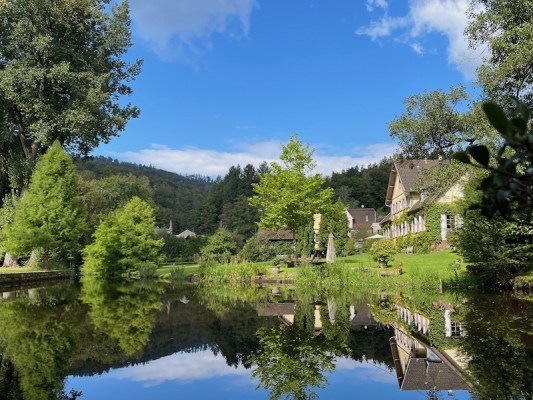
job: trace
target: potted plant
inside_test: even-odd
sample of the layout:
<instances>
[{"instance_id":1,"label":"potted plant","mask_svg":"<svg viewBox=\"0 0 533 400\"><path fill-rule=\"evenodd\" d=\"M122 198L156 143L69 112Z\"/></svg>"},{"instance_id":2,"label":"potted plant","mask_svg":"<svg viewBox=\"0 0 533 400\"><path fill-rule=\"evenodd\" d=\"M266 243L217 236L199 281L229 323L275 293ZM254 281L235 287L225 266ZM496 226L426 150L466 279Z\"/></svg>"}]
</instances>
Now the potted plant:
<instances>
[{"instance_id":1,"label":"potted plant","mask_svg":"<svg viewBox=\"0 0 533 400\"><path fill-rule=\"evenodd\" d=\"M398 251L396 244L393 240L383 239L372 244L369 252L373 259L379 263L379 268L387 268L389 261L393 260L395 255Z\"/></svg>"}]
</instances>

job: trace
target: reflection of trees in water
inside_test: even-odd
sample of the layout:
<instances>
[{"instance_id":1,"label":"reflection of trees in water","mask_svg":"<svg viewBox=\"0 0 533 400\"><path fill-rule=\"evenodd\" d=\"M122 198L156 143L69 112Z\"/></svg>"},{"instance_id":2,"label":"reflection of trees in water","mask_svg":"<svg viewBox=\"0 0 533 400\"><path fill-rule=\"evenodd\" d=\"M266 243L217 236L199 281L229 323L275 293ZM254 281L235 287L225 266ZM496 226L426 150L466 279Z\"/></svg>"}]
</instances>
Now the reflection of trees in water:
<instances>
[{"instance_id":1,"label":"reflection of trees in water","mask_svg":"<svg viewBox=\"0 0 533 400\"><path fill-rule=\"evenodd\" d=\"M0 352L0 392L5 399L29 399L33 400L62 398L65 394L63 390L64 378L69 359L76 350L77 346L76 338L81 335L83 312L79 307L71 307L75 291L69 290L69 286L63 285L57 288L50 288L46 290L33 290L28 293L20 293L16 300L0 305Z\"/></svg>"},{"instance_id":2,"label":"reflection of trees in water","mask_svg":"<svg viewBox=\"0 0 533 400\"><path fill-rule=\"evenodd\" d=\"M326 387L327 379L324 374L333 371L335 367L334 361L336 356L340 356L346 352L349 332L349 313L347 304L336 308L333 316L332 308L321 306L320 311L322 327L318 330L315 318L315 304L306 302L298 301L295 308L294 323L290 325L279 325L274 327L258 329L260 349L251 357L256 367L252 375L260 380L259 386L269 390L271 399L285 398L299 400L319 398L314 389Z\"/></svg>"},{"instance_id":3,"label":"reflection of trees in water","mask_svg":"<svg viewBox=\"0 0 533 400\"><path fill-rule=\"evenodd\" d=\"M90 277L84 277L81 299L91 307L89 314L95 327L99 333L103 333L117 341L120 347L126 355L131 355L143 349L148 341L155 323L155 315L162 307L161 301L159 297L161 290L156 284L149 282L128 282L124 283L112 282L106 282Z\"/></svg>"},{"instance_id":4,"label":"reflection of trees in water","mask_svg":"<svg viewBox=\"0 0 533 400\"><path fill-rule=\"evenodd\" d=\"M256 335L257 330L261 327L272 326L277 320L259 317L255 306L257 302L265 293L253 286L201 285L198 289L198 300L210 313L202 313L206 316L205 333L208 343L215 354L219 353L225 358L228 365L237 367L240 363L246 368L250 367L249 355L259 347L259 341Z\"/></svg>"},{"instance_id":5,"label":"reflection of trees in water","mask_svg":"<svg viewBox=\"0 0 533 400\"><path fill-rule=\"evenodd\" d=\"M533 392L533 367L531 363L533 359L533 303L502 296L483 296L474 298L468 304L467 311L464 315L464 323L468 333L463 342L462 349L470 356L469 371L478 383L475 390L479 398L502 399L530 399Z\"/></svg>"}]
</instances>

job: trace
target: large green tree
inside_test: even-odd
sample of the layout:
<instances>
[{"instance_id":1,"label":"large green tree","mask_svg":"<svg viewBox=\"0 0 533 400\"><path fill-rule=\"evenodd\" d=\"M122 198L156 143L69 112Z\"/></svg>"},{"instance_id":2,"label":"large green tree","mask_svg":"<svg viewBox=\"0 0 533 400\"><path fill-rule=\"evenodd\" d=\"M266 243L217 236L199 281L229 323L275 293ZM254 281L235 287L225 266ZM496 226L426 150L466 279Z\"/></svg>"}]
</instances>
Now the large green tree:
<instances>
[{"instance_id":1,"label":"large green tree","mask_svg":"<svg viewBox=\"0 0 533 400\"><path fill-rule=\"evenodd\" d=\"M269 172L260 174L260 182L252 185L256 194L251 199L251 203L260 210L260 222L258 226L269 229L287 229L294 233L311 221L315 213L322 213L332 200L333 192L331 188L323 189L322 186L325 180L321 175L312 173L316 165L312 158L313 152L298 139L297 135L293 135L287 145L283 146L280 158L282 164L275 162L271 163Z\"/></svg>"},{"instance_id":2,"label":"large green tree","mask_svg":"<svg viewBox=\"0 0 533 400\"><path fill-rule=\"evenodd\" d=\"M451 87L449 92L438 90L410 96L404 100L406 110L389 124L390 136L398 140L403 156L407 158L427 158L439 156L446 156L455 151L462 148L466 143L470 144L486 136L487 129L483 116L478 107L465 110L469 96L463 86Z\"/></svg>"},{"instance_id":3,"label":"large green tree","mask_svg":"<svg viewBox=\"0 0 533 400\"><path fill-rule=\"evenodd\" d=\"M87 209L89 226L93 233L96 227L102 219L116 209L122 206L129 201L132 197L136 196L147 202L151 202L152 192L149 180L146 176L136 176L132 174L107 176L99 179L94 179L88 171L82 171L79 177L79 185L82 199Z\"/></svg>"},{"instance_id":4,"label":"large green tree","mask_svg":"<svg viewBox=\"0 0 533 400\"><path fill-rule=\"evenodd\" d=\"M132 93L129 84L140 71L141 61L125 62L123 57L131 45L129 8L127 0L110 6L111 0L5 0L0 3L0 150L1 173L6 176L6 159L22 157L30 161L29 168L41 153L57 139L70 151L86 154L101 142L106 142L123 130L128 120L138 115L138 109L122 100L122 96Z\"/></svg>"},{"instance_id":5,"label":"large green tree","mask_svg":"<svg viewBox=\"0 0 533 400\"><path fill-rule=\"evenodd\" d=\"M152 265L161 262L160 251L164 241L155 239L155 221L152 207L146 202L137 197L133 197L130 201L103 220L94 233L95 242L84 249L84 264L82 270L85 274L91 274L107 276L119 275L129 269L136 269L148 264Z\"/></svg>"},{"instance_id":6,"label":"large green tree","mask_svg":"<svg viewBox=\"0 0 533 400\"><path fill-rule=\"evenodd\" d=\"M465 32L472 46L487 46L489 51L484 53L489 55L478 69L478 79L483 88L486 95L493 100L503 101L510 96L515 96L527 103L529 107L533 107L533 0L473 0L470 15L470 23Z\"/></svg>"},{"instance_id":7,"label":"large green tree","mask_svg":"<svg viewBox=\"0 0 533 400\"><path fill-rule=\"evenodd\" d=\"M16 208L13 221L5 231L7 238L5 247L9 252L17 254L27 253L35 249L41 249L43 253L42 258L42 267L46 269L52 253L62 259L72 259L77 256L80 246L80 239L85 230L85 211L77 191L75 168L72 160L65 152L59 142L55 142L37 164L30 183L28 191L24 194Z\"/></svg>"}]
</instances>

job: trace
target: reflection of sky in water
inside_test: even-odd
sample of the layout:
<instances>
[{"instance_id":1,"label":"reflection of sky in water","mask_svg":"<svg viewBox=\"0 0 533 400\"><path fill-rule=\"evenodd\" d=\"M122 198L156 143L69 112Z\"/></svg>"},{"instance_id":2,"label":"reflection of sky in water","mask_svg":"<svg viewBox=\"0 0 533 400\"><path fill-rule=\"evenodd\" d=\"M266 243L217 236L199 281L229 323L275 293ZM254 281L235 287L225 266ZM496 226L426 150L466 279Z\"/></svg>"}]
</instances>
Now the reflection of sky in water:
<instances>
[{"instance_id":1,"label":"reflection of sky in water","mask_svg":"<svg viewBox=\"0 0 533 400\"><path fill-rule=\"evenodd\" d=\"M209 350L192 353L178 353L143 364L112 370L105 374L88 377L68 377L65 387L67 391L72 388L83 391L82 400L126 399L130 400L143 399L237 399L241 400L254 399L268 399L268 393L262 389L256 390L257 380L252 380L251 375L252 371L241 366L236 368L227 365L223 356L214 354ZM418 391L410 392L400 392L394 371L389 371L385 365L372 362L360 362L345 358L338 358L334 372L326 375L329 382L325 389L316 391L321 399L343 399L348 398L369 399L427 399L426 393ZM446 393L441 397L452 399L469 399L468 393L454 392L454 397L448 397Z\"/></svg>"}]
</instances>

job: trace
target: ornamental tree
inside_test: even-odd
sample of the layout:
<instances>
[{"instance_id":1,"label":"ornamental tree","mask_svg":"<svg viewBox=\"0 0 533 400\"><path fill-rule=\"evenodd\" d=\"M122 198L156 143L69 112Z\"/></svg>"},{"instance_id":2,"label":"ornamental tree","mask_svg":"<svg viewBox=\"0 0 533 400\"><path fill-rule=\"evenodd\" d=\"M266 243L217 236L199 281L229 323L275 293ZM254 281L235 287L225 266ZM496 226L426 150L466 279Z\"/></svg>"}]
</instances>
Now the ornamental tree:
<instances>
[{"instance_id":1,"label":"ornamental tree","mask_svg":"<svg viewBox=\"0 0 533 400\"><path fill-rule=\"evenodd\" d=\"M321 189L325 179L321 175L312 173L316 165L312 157L314 151L309 150L309 146L304 146L298 139L297 135L293 135L287 145L282 147L282 152L280 156L281 163L271 162L269 172L259 174L260 182L253 185L255 194L251 199L251 204L259 208L260 216L259 227L276 230L287 229L294 233L313 220L313 214L322 213L331 202L333 189Z\"/></svg>"}]
</instances>

